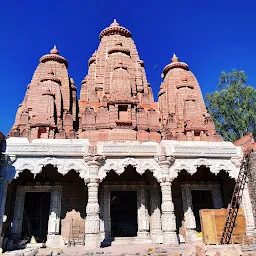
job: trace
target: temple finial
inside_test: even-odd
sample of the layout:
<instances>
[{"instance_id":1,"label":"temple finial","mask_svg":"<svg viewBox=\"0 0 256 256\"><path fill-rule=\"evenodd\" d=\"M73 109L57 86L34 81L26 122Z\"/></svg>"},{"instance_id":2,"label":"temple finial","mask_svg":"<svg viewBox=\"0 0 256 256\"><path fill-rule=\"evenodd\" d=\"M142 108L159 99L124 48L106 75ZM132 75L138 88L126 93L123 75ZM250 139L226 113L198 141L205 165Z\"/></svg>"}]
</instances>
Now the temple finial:
<instances>
[{"instance_id":1,"label":"temple finial","mask_svg":"<svg viewBox=\"0 0 256 256\"><path fill-rule=\"evenodd\" d=\"M114 19L113 23L109 26L111 27L115 26L113 27L120 26L116 19Z\"/></svg>"},{"instance_id":2,"label":"temple finial","mask_svg":"<svg viewBox=\"0 0 256 256\"><path fill-rule=\"evenodd\" d=\"M178 62L178 58L174 52L172 59L172 62Z\"/></svg>"},{"instance_id":3,"label":"temple finial","mask_svg":"<svg viewBox=\"0 0 256 256\"><path fill-rule=\"evenodd\" d=\"M55 44L53 48L50 52L52 54L59 54L59 52Z\"/></svg>"}]
</instances>

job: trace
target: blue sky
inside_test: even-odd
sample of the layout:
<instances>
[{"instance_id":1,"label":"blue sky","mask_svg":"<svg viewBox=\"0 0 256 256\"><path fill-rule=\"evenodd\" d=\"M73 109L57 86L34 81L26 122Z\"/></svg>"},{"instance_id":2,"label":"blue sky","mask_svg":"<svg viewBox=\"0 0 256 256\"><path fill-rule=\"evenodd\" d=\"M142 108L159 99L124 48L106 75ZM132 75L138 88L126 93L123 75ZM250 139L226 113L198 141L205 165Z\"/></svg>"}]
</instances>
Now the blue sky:
<instances>
[{"instance_id":1,"label":"blue sky","mask_svg":"<svg viewBox=\"0 0 256 256\"><path fill-rule=\"evenodd\" d=\"M174 52L183 61L187 63L199 82L204 95L217 89L218 78L222 70L230 71L234 68L245 71L248 76L248 83L254 85L256 80L255 64L256 56L256 21L255 16L256 2L252 0L239 1L235 0L184 0L180 1L170 0L157 1L153 0L126 0L121 1L87 0L52 0L36 1L32 0L16 1L9 0L0 2L0 84L1 93L0 102L0 129L4 134L8 133L14 121L18 104L22 102L26 89L41 56L48 53L55 43L60 52L69 62L69 75L74 78L75 84L79 89L83 78L87 73L87 62L93 52L97 49L101 30L110 25L114 18L123 26L127 27L132 33L141 59L144 60L147 77L153 89L155 100L162 80L160 76L165 65L169 63Z\"/></svg>"}]
</instances>

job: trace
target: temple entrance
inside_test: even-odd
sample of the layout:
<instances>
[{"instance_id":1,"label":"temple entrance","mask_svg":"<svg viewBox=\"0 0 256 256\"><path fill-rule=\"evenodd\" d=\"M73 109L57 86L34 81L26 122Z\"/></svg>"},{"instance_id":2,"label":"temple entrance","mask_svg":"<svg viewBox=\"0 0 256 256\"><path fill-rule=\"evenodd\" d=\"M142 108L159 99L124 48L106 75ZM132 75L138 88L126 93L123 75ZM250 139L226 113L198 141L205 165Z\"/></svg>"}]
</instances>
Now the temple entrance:
<instances>
[{"instance_id":1,"label":"temple entrance","mask_svg":"<svg viewBox=\"0 0 256 256\"><path fill-rule=\"evenodd\" d=\"M191 190L192 199L193 211L195 217L196 223L196 230L197 232L201 232L200 216L199 211L199 210L204 209L214 209L212 194L213 193L209 190Z\"/></svg>"},{"instance_id":2,"label":"temple entrance","mask_svg":"<svg viewBox=\"0 0 256 256\"><path fill-rule=\"evenodd\" d=\"M111 237L132 237L137 236L138 227L137 220L137 195L136 191L111 191L110 198L111 202L110 203L111 227Z\"/></svg>"},{"instance_id":3,"label":"temple entrance","mask_svg":"<svg viewBox=\"0 0 256 256\"><path fill-rule=\"evenodd\" d=\"M48 222L49 217L50 205L51 193L49 192L26 192L25 197L24 209L23 222L23 236L29 236L29 237L33 236L36 238L37 242L44 242L47 240Z\"/></svg>"}]
</instances>

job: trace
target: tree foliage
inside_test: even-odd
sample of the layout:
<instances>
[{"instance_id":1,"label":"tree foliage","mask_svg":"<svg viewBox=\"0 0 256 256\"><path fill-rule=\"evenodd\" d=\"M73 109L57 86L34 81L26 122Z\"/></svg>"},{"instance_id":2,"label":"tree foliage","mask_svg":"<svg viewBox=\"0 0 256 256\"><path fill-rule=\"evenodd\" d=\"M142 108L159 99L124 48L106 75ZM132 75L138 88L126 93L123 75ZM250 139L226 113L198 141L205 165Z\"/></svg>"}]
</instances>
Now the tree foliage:
<instances>
[{"instance_id":1,"label":"tree foliage","mask_svg":"<svg viewBox=\"0 0 256 256\"><path fill-rule=\"evenodd\" d=\"M215 124L216 129L218 133L222 136L224 140L233 142L239 139L248 133L252 132L255 137L256 133L256 90L251 86L246 85L247 77L244 71L233 70L232 72L228 73L222 72L220 77L217 91L206 95L206 100L207 108Z\"/></svg>"}]
</instances>

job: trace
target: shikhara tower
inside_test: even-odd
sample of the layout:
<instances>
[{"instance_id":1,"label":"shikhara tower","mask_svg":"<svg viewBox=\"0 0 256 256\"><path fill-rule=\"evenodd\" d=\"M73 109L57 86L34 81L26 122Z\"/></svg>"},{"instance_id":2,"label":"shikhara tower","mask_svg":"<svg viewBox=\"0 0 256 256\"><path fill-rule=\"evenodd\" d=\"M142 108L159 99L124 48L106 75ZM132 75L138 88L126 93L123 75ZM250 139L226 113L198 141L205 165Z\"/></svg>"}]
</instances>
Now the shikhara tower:
<instances>
[{"instance_id":1,"label":"shikhara tower","mask_svg":"<svg viewBox=\"0 0 256 256\"><path fill-rule=\"evenodd\" d=\"M88 62L88 73L83 80L79 100L75 84L67 71L68 63L55 47L41 58L17 112L15 122L6 141L6 159L13 164L0 168L0 235L0 243L5 237L11 240L10 244L17 244L22 237L34 235L39 242L46 241L47 246L60 247L70 242L73 232L72 221L78 221L82 235L81 241L87 248L94 249L102 244L117 243L162 243L166 245L177 245L182 238L187 242L196 241L196 232L201 230L199 212L201 208L217 208L227 207L231 197L240 165L241 149L228 142L223 142L220 136L216 133L213 122L206 109L198 82L186 63L180 62L175 54L172 60L163 70L161 86L158 95L158 102L154 102L152 90L147 80L143 61L139 56L130 31L115 21L101 32L99 46ZM242 205L246 222L246 231L248 235L254 234L255 228L248 188L244 192ZM40 227L34 223L40 219Z\"/></svg>"}]
</instances>

